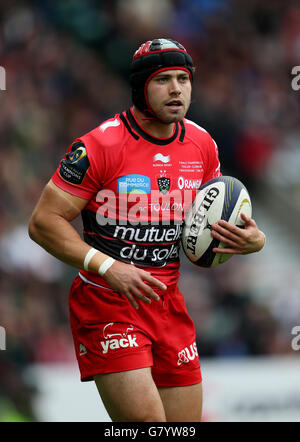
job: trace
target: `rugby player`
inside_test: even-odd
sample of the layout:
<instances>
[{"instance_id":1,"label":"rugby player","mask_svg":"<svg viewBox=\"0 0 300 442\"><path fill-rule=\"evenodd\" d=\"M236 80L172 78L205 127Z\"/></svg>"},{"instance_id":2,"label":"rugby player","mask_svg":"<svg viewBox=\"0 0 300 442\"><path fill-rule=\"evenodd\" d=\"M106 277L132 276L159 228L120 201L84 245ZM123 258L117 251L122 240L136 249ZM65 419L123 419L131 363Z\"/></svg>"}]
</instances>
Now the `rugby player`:
<instances>
[{"instance_id":1,"label":"rugby player","mask_svg":"<svg viewBox=\"0 0 300 442\"><path fill-rule=\"evenodd\" d=\"M133 106L104 122L88 133L74 140L43 192L31 217L29 228L30 237L58 259L80 270L71 287L69 300L71 328L82 381L94 381L112 421L196 422L201 420L202 406L202 378L197 350L194 325L186 310L184 298L177 286L179 275L179 242L184 215L201 184L221 175L217 146L208 132L185 117L190 105L194 70L192 58L181 44L171 39L157 39L144 43L133 56L130 79ZM212 236L226 244L227 249L217 249L218 253L247 254L261 250L265 241L264 234L258 228L254 220L243 215L245 228L241 229L221 221L212 227ZM83 221L83 240L70 223L80 215Z\"/></svg>"}]
</instances>

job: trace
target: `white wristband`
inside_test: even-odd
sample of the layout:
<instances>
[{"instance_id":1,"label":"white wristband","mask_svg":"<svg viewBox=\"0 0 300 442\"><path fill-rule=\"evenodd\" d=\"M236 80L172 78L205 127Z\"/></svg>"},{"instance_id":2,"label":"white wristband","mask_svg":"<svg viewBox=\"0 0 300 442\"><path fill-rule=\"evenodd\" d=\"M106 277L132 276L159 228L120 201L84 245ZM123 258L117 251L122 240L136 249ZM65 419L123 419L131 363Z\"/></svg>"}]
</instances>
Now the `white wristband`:
<instances>
[{"instance_id":1,"label":"white wristband","mask_svg":"<svg viewBox=\"0 0 300 442\"><path fill-rule=\"evenodd\" d=\"M99 251L94 248L91 248L87 253L85 257L83 267L84 265L84 270L88 271L88 269L89 263L93 256Z\"/></svg>"},{"instance_id":2,"label":"white wristband","mask_svg":"<svg viewBox=\"0 0 300 442\"><path fill-rule=\"evenodd\" d=\"M115 261L116 260L110 257L109 256L100 266L98 272L102 277L105 273L112 265Z\"/></svg>"}]
</instances>

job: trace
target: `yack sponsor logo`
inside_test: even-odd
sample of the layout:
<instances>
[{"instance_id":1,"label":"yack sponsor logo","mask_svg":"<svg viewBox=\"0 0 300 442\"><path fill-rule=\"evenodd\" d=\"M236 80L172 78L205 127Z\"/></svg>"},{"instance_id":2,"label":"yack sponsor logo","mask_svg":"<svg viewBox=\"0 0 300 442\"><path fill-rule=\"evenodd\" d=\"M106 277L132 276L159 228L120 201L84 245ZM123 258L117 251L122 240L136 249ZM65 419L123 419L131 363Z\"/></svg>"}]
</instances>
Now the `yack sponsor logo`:
<instances>
[{"instance_id":1,"label":"yack sponsor logo","mask_svg":"<svg viewBox=\"0 0 300 442\"><path fill-rule=\"evenodd\" d=\"M137 339L136 335L130 334L134 329L133 325L130 324L129 327L125 324L115 323L112 322L105 325L103 329L103 336L104 340L100 341L101 346L103 354L107 354L110 350L114 350L122 348L134 347L138 347Z\"/></svg>"}]
</instances>

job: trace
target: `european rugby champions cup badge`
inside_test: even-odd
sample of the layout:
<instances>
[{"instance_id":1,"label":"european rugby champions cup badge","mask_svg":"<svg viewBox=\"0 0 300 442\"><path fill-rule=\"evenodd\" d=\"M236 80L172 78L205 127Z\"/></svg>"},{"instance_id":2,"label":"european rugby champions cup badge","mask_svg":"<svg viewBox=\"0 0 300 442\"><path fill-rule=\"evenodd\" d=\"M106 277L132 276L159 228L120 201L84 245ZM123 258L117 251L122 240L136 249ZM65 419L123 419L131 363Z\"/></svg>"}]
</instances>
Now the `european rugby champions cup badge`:
<instances>
[{"instance_id":1,"label":"european rugby champions cup badge","mask_svg":"<svg viewBox=\"0 0 300 442\"><path fill-rule=\"evenodd\" d=\"M61 161L59 172L60 176L66 181L73 184L81 184L86 173L90 165L85 146L82 142L73 142L70 152L67 153L64 160Z\"/></svg>"},{"instance_id":2,"label":"european rugby champions cup badge","mask_svg":"<svg viewBox=\"0 0 300 442\"><path fill-rule=\"evenodd\" d=\"M160 171L160 175L157 179L158 187L161 193L165 195L166 194L169 192L171 184L171 180L170 178L166 176L166 171Z\"/></svg>"}]
</instances>

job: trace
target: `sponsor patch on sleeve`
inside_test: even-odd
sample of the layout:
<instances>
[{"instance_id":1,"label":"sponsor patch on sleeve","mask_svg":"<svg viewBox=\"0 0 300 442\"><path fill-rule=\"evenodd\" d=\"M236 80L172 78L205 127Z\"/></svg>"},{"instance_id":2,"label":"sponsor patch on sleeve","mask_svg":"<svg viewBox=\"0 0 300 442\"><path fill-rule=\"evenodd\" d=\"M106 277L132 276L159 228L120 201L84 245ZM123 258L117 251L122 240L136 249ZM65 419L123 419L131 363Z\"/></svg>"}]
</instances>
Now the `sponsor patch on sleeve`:
<instances>
[{"instance_id":1,"label":"sponsor patch on sleeve","mask_svg":"<svg viewBox=\"0 0 300 442\"><path fill-rule=\"evenodd\" d=\"M61 163L59 171L60 176L66 181L73 184L81 184L86 173L90 165L85 146L82 142L74 142L71 148L71 151L66 154L66 158Z\"/></svg>"}]
</instances>

